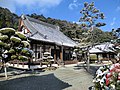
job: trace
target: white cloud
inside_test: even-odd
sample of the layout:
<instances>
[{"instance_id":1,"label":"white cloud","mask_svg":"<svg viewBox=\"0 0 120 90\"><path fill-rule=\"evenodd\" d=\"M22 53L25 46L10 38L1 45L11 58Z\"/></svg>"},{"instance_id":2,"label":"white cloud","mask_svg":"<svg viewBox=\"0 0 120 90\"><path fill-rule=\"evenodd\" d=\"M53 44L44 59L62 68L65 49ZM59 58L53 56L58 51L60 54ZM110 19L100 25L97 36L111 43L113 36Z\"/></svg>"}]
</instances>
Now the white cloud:
<instances>
[{"instance_id":1,"label":"white cloud","mask_svg":"<svg viewBox=\"0 0 120 90\"><path fill-rule=\"evenodd\" d=\"M62 0L14 0L15 2L21 5L28 5L26 6L36 5L37 8L38 6L41 7L51 7L59 5Z\"/></svg>"},{"instance_id":2,"label":"white cloud","mask_svg":"<svg viewBox=\"0 0 120 90\"><path fill-rule=\"evenodd\" d=\"M78 1L77 0L73 0L74 3Z\"/></svg>"},{"instance_id":3,"label":"white cloud","mask_svg":"<svg viewBox=\"0 0 120 90\"><path fill-rule=\"evenodd\" d=\"M71 10L73 10L77 8L78 8L78 6L82 5L78 3L77 0L73 0L73 2L69 4L68 8Z\"/></svg>"},{"instance_id":4,"label":"white cloud","mask_svg":"<svg viewBox=\"0 0 120 90\"><path fill-rule=\"evenodd\" d=\"M120 11L120 7L119 5L116 9L116 11Z\"/></svg>"},{"instance_id":5,"label":"white cloud","mask_svg":"<svg viewBox=\"0 0 120 90\"><path fill-rule=\"evenodd\" d=\"M114 17L112 23L109 25L113 26L115 24L116 18L117 17Z\"/></svg>"},{"instance_id":6,"label":"white cloud","mask_svg":"<svg viewBox=\"0 0 120 90\"><path fill-rule=\"evenodd\" d=\"M68 8L71 10L73 10L73 9L78 7L78 5L74 3L70 3L72 4L69 4Z\"/></svg>"},{"instance_id":7,"label":"white cloud","mask_svg":"<svg viewBox=\"0 0 120 90\"><path fill-rule=\"evenodd\" d=\"M81 22L76 21L72 21L74 22L72 23L81 24Z\"/></svg>"},{"instance_id":8,"label":"white cloud","mask_svg":"<svg viewBox=\"0 0 120 90\"><path fill-rule=\"evenodd\" d=\"M10 9L12 12L16 12L17 7L23 7L24 6L27 10L31 10L32 8L32 10L38 8L41 10L39 11L45 11L49 8L54 7L58 5L63 1L61 0L0 0L0 6L2 6L2 7Z\"/></svg>"}]
</instances>

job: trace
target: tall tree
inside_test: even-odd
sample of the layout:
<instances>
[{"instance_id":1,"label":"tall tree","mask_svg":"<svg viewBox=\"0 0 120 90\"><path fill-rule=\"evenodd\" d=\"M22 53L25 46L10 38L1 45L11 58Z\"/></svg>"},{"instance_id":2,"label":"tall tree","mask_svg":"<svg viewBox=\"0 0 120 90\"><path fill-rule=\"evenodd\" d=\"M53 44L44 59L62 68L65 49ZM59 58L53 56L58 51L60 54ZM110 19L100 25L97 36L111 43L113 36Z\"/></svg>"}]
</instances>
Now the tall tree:
<instances>
[{"instance_id":1,"label":"tall tree","mask_svg":"<svg viewBox=\"0 0 120 90\"><path fill-rule=\"evenodd\" d=\"M4 29L0 29L0 58L1 58L4 65L5 75L7 79L6 68L6 63L11 60L20 60L24 61L29 60L32 56L32 52L33 51L29 50L30 45L28 41L26 36L19 32L18 32L15 30L11 28L2 28Z\"/></svg>"},{"instance_id":2,"label":"tall tree","mask_svg":"<svg viewBox=\"0 0 120 90\"><path fill-rule=\"evenodd\" d=\"M88 33L89 35L87 36L91 37L91 41L89 41L93 43L92 37L93 39L94 37L93 33L94 27L100 27L105 25L107 24L99 22L100 19L104 19L104 14L94 6L94 2L90 3L85 2L84 5L83 9L79 12L83 15L82 16L79 21L82 23L81 26L83 28L87 28L88 29Z\"/></svg>"},{"instance_id":3,"label":"tall tree","mask_svg":"<svg viewBox=\"0 0 120 90\"><path fill-rule=\"evenodd\" d=\"M79 12L83 15L82 16L79 21L82 23L81 26L83 28L87 28L88 30L87 34L88 32L88 38L90 38L90 41L91 45L89 45L87 52L88 57L87 55L88 59L87 61L88 69L89 71L89 47L92 47L90 46L94 44L94 39L93 41L95 34L94 36L93 31L94 29L92 28L96 27L100 27L106 25L105 23L98 22L98 20L103 19L104 19L104 14L94 6L94 2L89 3L85 2L84 5L83 9Z\"/></svg>"}]
</instances>

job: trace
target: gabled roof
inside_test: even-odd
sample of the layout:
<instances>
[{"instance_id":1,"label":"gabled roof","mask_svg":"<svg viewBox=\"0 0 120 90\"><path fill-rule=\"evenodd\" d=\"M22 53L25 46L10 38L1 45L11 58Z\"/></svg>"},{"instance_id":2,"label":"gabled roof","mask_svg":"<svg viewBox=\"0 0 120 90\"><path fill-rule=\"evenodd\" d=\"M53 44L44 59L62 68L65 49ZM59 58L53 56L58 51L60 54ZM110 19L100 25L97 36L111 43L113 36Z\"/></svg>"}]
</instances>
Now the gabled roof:
<instances>
[{"instance_id":1,"label":"gabled roof","mask_svg":"<svg viewBox=\"0 0 120 90\"><path fill-rule=\"evenodd\" d=\"M97 45L90 49L89 52L92 53L101 53L114 52L115 50L113 48L113 44L109 43L102 43L104 44Z\"/></svg>"},{"instance_id":2,"label":"gabled roof","mask_svg":"<svg viewBox=\"0 0 120 90\"><path fill-rule=\"evenodd\" d=\"M69 46L67 47L72 47L76 46L76 43L72 40L66 36L60 31L58 26L52 25L38 20L33 18L27 17L29 16L22 15L21 18L24 24L30 32L31 34L31 36L29 38L36 40L47 42L54 43L58 45Z\"/></svg>"}]
</instances>

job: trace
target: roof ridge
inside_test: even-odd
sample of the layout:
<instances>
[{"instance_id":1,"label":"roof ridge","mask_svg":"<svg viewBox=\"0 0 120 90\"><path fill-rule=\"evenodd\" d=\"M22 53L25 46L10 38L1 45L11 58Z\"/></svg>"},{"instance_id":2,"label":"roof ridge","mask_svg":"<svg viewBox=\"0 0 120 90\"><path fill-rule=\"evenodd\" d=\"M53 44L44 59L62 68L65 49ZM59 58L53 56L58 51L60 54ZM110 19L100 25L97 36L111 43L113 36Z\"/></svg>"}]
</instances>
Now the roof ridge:
<instances>
[{"instance_id":1,"label":"roof ridge","mask_svg":"<svg viewBox=\"0 0 120 90\"><path fill-rule=\"evenodd\" d=\"M52 28L57 29L58 27L58 26L47 23L34 18L29 17L29 16L24 15L22 16L28 19L28 20L39 24L45 25Z\"/></svg>"}]
</instances>

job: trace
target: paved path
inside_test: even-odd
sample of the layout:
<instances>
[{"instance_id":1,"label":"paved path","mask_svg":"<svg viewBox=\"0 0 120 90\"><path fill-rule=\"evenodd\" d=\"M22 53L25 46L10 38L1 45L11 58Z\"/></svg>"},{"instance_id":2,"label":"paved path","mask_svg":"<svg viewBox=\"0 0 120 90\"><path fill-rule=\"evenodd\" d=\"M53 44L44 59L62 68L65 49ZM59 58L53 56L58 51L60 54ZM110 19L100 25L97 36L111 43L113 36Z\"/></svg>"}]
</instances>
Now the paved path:
<instances>
[{"instance_id":1,"label":"paved path","mask_svg":"<svg viewBox=\"0 0 120 90\"><path fill-rule=\"evenodd\" d=\"M81 69L77 67L72 68L74 67L68 67L64 68L63 69L61 68L55 72L55 76L56 76L61 80L70 84L71 85L73 86L63 89L66 90L88 90L89 87L93 85L92 80L93 80L93 76L88 73L87 73L85 69Z\"/></svg>"},{"instance_id":2,"label":"paved path","mask_svg":"<svg viewBox=\"0 0 120 90\"><path fill-rule=\"evenodd\" d=\"M61 67L56 70L52 71L38 72L36 74L32 73L34 74L27 73L23 73L19 75L12 76L8 76L11 78L8 80L4 80L0 79L1 80L0 83L0 90L89 90L88 88L93 85L92 80L93 80L93 76L87 72L86 71L86 70L81 67L77 67L76 65L72 65L72 66Z\"/></svg>"}]
</instances>

